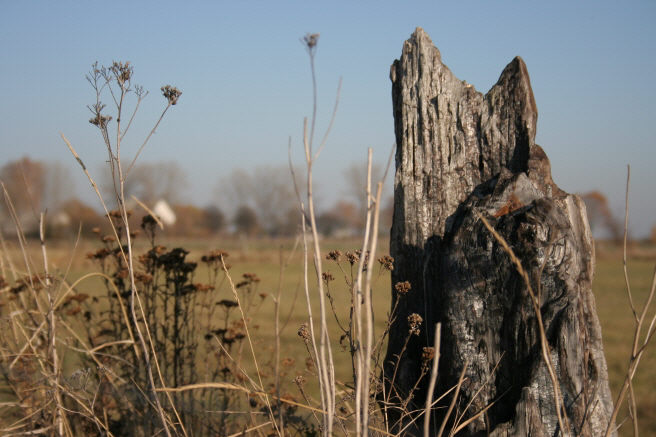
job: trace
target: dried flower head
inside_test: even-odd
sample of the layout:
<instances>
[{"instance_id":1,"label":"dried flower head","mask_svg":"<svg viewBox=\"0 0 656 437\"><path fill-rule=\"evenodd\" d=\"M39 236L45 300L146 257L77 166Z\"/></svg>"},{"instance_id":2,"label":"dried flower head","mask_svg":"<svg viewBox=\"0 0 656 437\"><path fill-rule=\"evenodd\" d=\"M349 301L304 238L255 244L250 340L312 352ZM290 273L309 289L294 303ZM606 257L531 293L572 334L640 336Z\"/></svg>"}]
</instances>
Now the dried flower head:
<instances>
[{"instance_id":1,"label":"dried flower head","mask_svg":"<svg viewBox=\"0 0 656 437\"><path fill-rule=\"evenodd\" d=\"M194 283L193 285L196 291L206 292L209 291L214 290L215 288L213 285L200 283Z\"/></svg>"},{"instance_id":2,"label":"dried flower head","mask_svg":"<svg viewBox=\"0 0 656 437\"><path fill-rule=\"evenodd\" d=\"M397 292L402 295L404 295L408 293L411 289L411 283L408 281L405 281L401 282L397 282L394 287Z\"/></svg>"},{"instance_id":3,"label":"dried flower head","mask_svg":"<svg viewBox=\"0 0 656 437\"><path fill-rule=\"evenodd\" d=\"M202 256L201 259L202 262L209 263L217 262L220 263L222 259L225 260L229 255L229 253L225 251L221 250L214 250L212 251L211 251L207 254Z\"/></svg>"},{"instance_id":4,"label":"dried flower head","mask_svg":"<svg viewBox=\"0 0 656 437\"><path fill-rule=\"evenodd\" d=\"M334 277L330 272L323 272L322 274L322 278L326 284L331 281L334 281L335 278Z\"/></svg>"},{"instance_id":5,"label":"dried flower head","mask_svg":"<svg viewBox=\"0 0 656 437\"><path fill-rule=\"evenodd\" d=\"M254 273L245 273L242 275L245 280L252 282L260 282L260 278Z\"/></svg>"},{"instance_id":6,"label":"dried flower head","mask_svg":"<svg viewBox=\"0 0 656 437\"><path fill-rule=\"evenodd\" d=\"M89 119L89 122L94 125L101 129L106 129L107 125L112 119L112 117L107 115L103 115L98 112L93 118Z\"/></svg>"},{"instance_id":7,"label":"dried flower head","mask_svg":"<svg viewBox=\"0 0 656 437\"><path fill-rule=\"evenodd\" d=\"M378 261L382 267L383 268L389 271L393 271L394 267L393 266L394 258L388 255L385 255L378 259Z\"/></svg>"},{"instance_id":8,"label":"dried flower head","mask_svg":"<svg viewBox=\"0 0 656 437\"><path fill-rule=\"evenodd\" d=\"M337 262L341 261L342 253L340 250L332 250L334 251L330 251L326 257L327 260L331 260Z\"/></svg>"},{"instance_id":9,"label":"dried flower head","mask_svg":"<svg viewBox=\"0 0 656 437\"><path fill-rule=\"evenodd\" d=\"M144 229L154 229L155 227L158 223L155 217L150 214L147 214L142 217L141 228Z\"/></svg>"},{"instance_id":10,"label":"dried flower head","mask_svg":"<svg viewBox=\"0 0 656 437\"><path fill-rule=\"evenodd\" d=\"M423 318L418 314L417 313L413 313L409 315L407 319L409 328L409 333L412 335L419 335L420 333L420 327L423 322Z\"/></svg>"},{"instance_id":11,"label":"dried flower head","mask_svg":"<svg viewBox=\"0 0 656 437\"><path fill-rule=\"evenodd\" d=\"M111 252L106 248L102 248L100 250L99 248L96 252L88 253L86 258L91 259L102 260L109 256Z\"/></svg>"},{"instance_id":12,"label":"dried flower head","mask_svg":"<svg viewBox=\"0 0 656 437\"><path fill-rule=\"evenodd\" d=\"M346 254L347 261L352 265L358 262L359 260L359 256L361 251L357 250L353 252L347 251Z\"/></svg>"},{"instance_id":13,"label":"dried flower head","mask_svg":"<svg viewBox=\"0 0 656 437\"><path fill-rule=\"evenodd\" d=\"M227 309L238 306L238 303L234 301L226 299L224 299L216 303L216 305L224 306Z\"/></svg>"},{"instance_id":14,"label":"dried flower head","mask_svg":"<svg viewBox=\"0 0 656 437\"><path fill-rule=\"evenodd\" d=\"M294 378L293 382L300 388L304 386L306 381L304 377L301 375L299 375Z\"/></svg>"},{"instance_id":15,"label":"dried flower head","mask_svg":"<svg viewBox=\"0 0 656 437\"><path fill-rule=\"evenodd\" d=\"M116 241L116 238L112 235L104 235L106 236L102 237L102 241L107 243L108 242L112 242Z\"/></svg>"},{"instance_id":16,"label":"dried flower head","mask_svg":"<svg viewBox=\"0 0 656 437\"><path fill-rule=\"evenodd\" d=\"M434 347L423 347L422 354L422 361L423 363L427 363L433 360L435 356L435 351Z\"/></svg>"},{"instance_id":17,"label":"dried flower head","mask_svg":"<svg viewBox=\"0 0 656 437\"><path fill-rule=\"evenodd\" d=\"M121 210L117 209L110 211L109 214L110 217L116 219L122 219L123 215L123 213ZM127 217L130 217L132 213L132 211L131 210L127 210L126 213Z\"/></svg>"},{"instance_id":18,"label":"dried flower head","mask_svg":"<svg viewBox=\"0 0 656 437\"><path fill-rule=\"evenodd\" d=\"M311 339L311 335L307 325L308 324L305 323L301 324L298 330L298 334L303 340L307 345L309 343Z\"/></svg>"},{"instance_id":19,"label":"dried flower head","mask_svg":"<svg viewBox=\"0 0 656 437\"><path fill-rule=\"evenodd\" d=\"M124 62L114 61L109 69L114 76L118 84L122 87L125 83L129 82L132 76L133 72L133 68L129 62Z\"/></svg>"},{"instance_id":20,"label":"dried flower head","mask_svg":"<svg viewBox=\"0 0 656 437\"><path fill-rule=\"evenodd\" d=\"M76 307L71 309L66 312L67 315L72 316L77 314L83 310L78 306Z\"/></svg>"},{"instance_id":21,"label":"dried flower head","mask_svg":"<svg viewBox=\"0 0 656 437\"><path fill-rule=\"evenodd\" d=\"M177 102L182 93L179 89L170 85L166 85L166 86L161 87L161 92L162 90L163 95L167 100L170 105L175 105Z\"/></svg>"},{"instance_id":22,"label":"dried flower head","mask_svg":"<svg viewBox=\"0 0 656 437\"><path fill-rule=\"evenodd\" d=\"M318 41L320 34L318 33L308 33L303 37L303 41L309 50L311 51L315 48L318 43Z\"/></svg>"},{"instance_id":23,"label":"dried flower head","mask_svg":"<svg viewBox=\"0 0 656 437\"><path fill-rule=\"evenodd\" d=\"M151 274L140 272L135 272L135 281L144 285L147 285L153 282L153 277Z\"/></svg>"},{"instance_id":24,"label":"dried flower head","mask_svg":"<svg viewBox=\"0 0 656 437\"><path fill-rule=\"evenodd\" d=\"M254 273L245 273L241 276L243 276L244 280L236 284L236 288L241 288L249 286L255 283L256 283L260 282L260 278Z\"/></svg>"}]
</instances>

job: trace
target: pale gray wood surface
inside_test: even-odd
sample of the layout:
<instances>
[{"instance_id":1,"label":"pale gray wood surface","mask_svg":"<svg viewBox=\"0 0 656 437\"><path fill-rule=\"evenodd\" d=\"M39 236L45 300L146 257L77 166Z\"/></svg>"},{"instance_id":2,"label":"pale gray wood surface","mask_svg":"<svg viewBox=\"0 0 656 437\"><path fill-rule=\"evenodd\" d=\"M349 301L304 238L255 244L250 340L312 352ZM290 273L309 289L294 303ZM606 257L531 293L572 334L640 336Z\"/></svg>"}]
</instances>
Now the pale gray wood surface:
<instances>
[{"instance_id":1,"label":"pale gray wood surface","mask_svg":"<svg viewBox=\"0 0 656 437\"><path fill-rule=\"evenodd\" d=\"M594 247L583 201L577 196L561 191L552 180L548 158L535 141L537 109L525 64L518 56L504 69L496 85L485 96L457 77L442 63L440 52L420 27L404 44L401 58L391 66L391 76L396 139L395 207L390 250L395 262L392 282L410 281L413 290L400 298L393 289L393 298L401 301L390 335L385 365L389 392L405 398L420 375L422 347L433 345L433 325L442 322L442 341L437 396L455 384L465 362L470 361L455 417L460 415L471 401L464 420L494 401L495 406L457 435L482 436L560 436L553 398L553 386L540 353L540 344L535 316L526 286L507 255L474 213L482 213L517 253L531 278L533 288L541 294L542 316L571 427L569 435L598 436L605 431L612 407L600 329L591 288L594 265ZM408 336L408 316L415 312L423 317L422 335L412 336L400 362L397 357ZM428 374L419 385L407 409L423 411ZM407 423L413 416L405 417L392 409L389 421ZM423 417L416 427L409 427L409 435L421 433ZM433 423L439 425L444 409L434 412ZM399 361L393 388L388 385ZM439 405L448 405L449 397Z\"/></svg>"}]
</instances>

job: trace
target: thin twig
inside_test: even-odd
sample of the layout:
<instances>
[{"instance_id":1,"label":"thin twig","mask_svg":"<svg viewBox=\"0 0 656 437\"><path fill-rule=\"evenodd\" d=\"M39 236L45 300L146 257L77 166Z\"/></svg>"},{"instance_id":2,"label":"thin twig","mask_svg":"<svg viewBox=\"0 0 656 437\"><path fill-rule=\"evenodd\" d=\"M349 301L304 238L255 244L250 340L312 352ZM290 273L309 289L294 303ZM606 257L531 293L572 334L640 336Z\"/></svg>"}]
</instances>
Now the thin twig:
<instances>
[{"instance_id":1,"label":"thin twig","mask_svg":"<svg viewBox=\"0 0 656 437\"><path fill-rule=\"evenodd\" d=\"M253 360L258 378L260 387L264 387L262 380L257 358L248 326L247 320L238 294L234 283L225 264L223 254L220 258L221 264L225 274L228 280L235 299L243 320L243 324ZM272 422L278 432L278 425L276 421L270 404L267 397L266 402L267 408Z\"/></svg>"},{"instance_id":2,"label":"thin twig","mask_svg":"<svg viewBox=\"0 0 656 437\"><path fill-rule=\"evenodd\" d=\"M569 428L566 424L566 418L564 404L560 392L560 385L551 360L551 356L542 317L539 300L533 290L528 274L524 269L521 262L507 242L490 224L478 211L474 212L488 230L509 256L517 271L523 279L527 288L537 320L541 347L542 356L554 388L554 399L556 412L559 425L563 436L569 435Z\"/></svg>"},{"instance_id":3,"label":"thin twig","mask_svg":"<svg viewBox=\"0 0 656 437\"><path fill-rule=\"evenodd\" d=\"M436 384L440 354L441 336L441 324L437 323L435 328L434 353L435 354L433 360L428 390L426 398L426 405L424 415L424 437L430 437L431 404L432 403L434 391Z\"/></svg>"},{"instance_id":4,"label":"thin twig","mask_svg":"<svg viewBox=\"0 0 656 437\"><path fill-rule=\"evenodd\" d=\"M469 361L468 358L465 362L458 381L455 392L452 399L446 414L443 420L439 430L436 437L441 437L442 434L446 426L449 417L454 408L459 395L460 390L464 381L466 372L469 365Z\"/></svg>"}]
</instances>

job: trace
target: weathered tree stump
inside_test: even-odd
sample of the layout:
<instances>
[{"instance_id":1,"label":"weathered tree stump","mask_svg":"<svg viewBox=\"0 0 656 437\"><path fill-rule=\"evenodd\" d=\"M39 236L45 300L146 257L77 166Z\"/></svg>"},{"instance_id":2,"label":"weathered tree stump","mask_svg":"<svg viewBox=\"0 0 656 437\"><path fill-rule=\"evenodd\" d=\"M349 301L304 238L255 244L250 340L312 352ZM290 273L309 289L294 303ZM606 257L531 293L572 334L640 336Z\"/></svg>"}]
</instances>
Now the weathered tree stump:
<instances>
[{"instance_id":1,"label":"weathered tree stump","mask_svg":"<svg viewBox=\"0 0 656 437\"><path fill-rule=\"evenodd\" d=\"M484 216L519 257L540 300L542 318L568 422L567 436L599 436L605 432L613 406L609 389L600 328L591 287L594 265L594 247L583 202L576 196L561 191L551 179L549 160L535 141L537 110L525 64L518 56L504 69L496 85L485 96L464 81L458 80L442 62L440 52L420 27L404 45L401 58L393 63L391 73L396 140L395 205L390 247L395 261L393 284L409 280L413 289L405 296L393 289L393 301L400 300L390 335L384 370L387 386L383 397L402 408L387 408L391 428L399 432L423 411L430 374L422 374L422 350L433 345L435 323L442 322L441 354L436 397L455 385L464 366L468 362L458 404L449 419L447 432L459 417L463 422L493 403L492 407L457 434L465 436L561 436L554 399L554 388L541 353L539 330L526 283L518 273L509 256L476 215ZM433 411L431 420L437 431L452 396L448 394ZM421 335L410 335L408 317L415 312L423 318ZM422 416L405 430L406 435L419 435L424 421Z\"/></svg>"}]
</instances>

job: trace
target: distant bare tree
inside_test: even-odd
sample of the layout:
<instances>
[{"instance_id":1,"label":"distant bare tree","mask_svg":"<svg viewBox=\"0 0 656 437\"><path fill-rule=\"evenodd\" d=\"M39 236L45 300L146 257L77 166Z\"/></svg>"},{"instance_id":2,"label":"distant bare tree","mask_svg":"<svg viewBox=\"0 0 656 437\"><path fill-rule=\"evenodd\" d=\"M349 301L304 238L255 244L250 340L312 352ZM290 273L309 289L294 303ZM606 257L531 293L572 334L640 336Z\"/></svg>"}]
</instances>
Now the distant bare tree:
<instances>
[{"instance_id":1,"label":"distant bare tree","mask_svg":"<svg viewBox=\"0 0 656 437\"><path fill-rule=\"evenodd\" d=\"M247 205L253 210L257 217L259 222L266 232L271 235L277 235L289 230L290 210L296 209L296 197L290 172L288 166L263 166L254 168L249 171L238 169L233 170L229 177L220 181L215 191L218 196L226 200L233 205Z\"/></svg>"},{"instance_id":2,"label":"distant bare tree","mask_svg":"<svg viewBox=\"0 0 656 437\"><path fill-rule=\"evenodd\" d=\"M125 182L125 195L128 200L133 194L140 200L151 205L159 199L163 199L172 204L179 203L182 199L188 184L186 175L181 167L175 162L171 161L165 162L144 163L135 165L131 170ZM103 189L110 194L113 194L113 180L107 170L103 168L105 177L103 179Z\"/></svg>"},{"instance_id":3,"label":"distant bare tree","mask_svg":"<svg viewBox=\"0 0 656 437\"><path fill-rule=\"evenodd\" d=\"M210 232L217 233L223 231L226 225L226 219L225 215L221 209L213 205L211 205L204 208L205 226Z\"/></svg>"},{"instance_id":4,"label":"distant bare tree","mask_svg":"<svg viewBox=\"0 0 656 437\"><path fill-rule=\"evenodd\" d=\"M23 228L28 233L36 231L39 214L45 210L49 212L49 219L53 218L52 213L59 211L66 203L75 198L75 186L68 170L58 162L43 162L34 160L28 157L24 157L19 160L6 163L0 170L0 179L4 184ZM5 220L8 216L8 207L1 193L0 195L0 213ZM11 228L10 221L4 220L4 227ZM45 220L48 225L49 220Z\"/></svg>"},{"instance_id":5,"label":"distant bare tree","mask_svg":"<svg viewBox=\"0 0 656 437\"><path fill-rule=\"evenodd\" d=\"M42 162L35 161L27 157L24 157L19 160L10 162L4 165L0 170L0 180L4 184L18 216L22 221L30 218L34 219L42 209L45 195L46 179L46 169ZM3 197L0 205L0 209L7 214L8 210Z\"/></svg>"},{"instance_id":6,"label":"distant bare tree","mask_svg":"<svg viewBox=\"0 0 656 437\"><path fill-rule=\"evenodd\" d=\"M343 171L345 186L343 195L351 199L358 207L359 211L363 217L366 213L367 203L366 197L367 175L367 168L366 162L361 163L353 163ZM383 173L380 165L374 164L372 167L372 175L371 180L374 185L381 180Z\"/></svg>"},{"instance_id":7,"label":"distant bare tree","mask_svg":"<svg viewBox=\"0 0 656 437\"><path fill-rule=\"evenodd\" d=\"M613 215L610 210L607 198L604 194L598 191L593 191L580 195L586 206L589 223L592 230L594 231L600 227L604 228L608 233L610 238L618 242L622 240L623 236L623 226Z\"/></svg>"},{"instance_id":8,"label":"distant bare tree","mask_svg":"<svg viewBox=\"0 0 656 437\"><path fill-rule=\"evenodd\" d=\"M353 163L343 171L345 185L343 195L348 199L355 203L357 207L357 216L359 220L358 228L363 228L366 215L367 205L366 191L367 181L367 168L366 161L362 163ZM372 167L371 181L372 185L372 192L375 191L375 186L383 178L383 168L375 163Z\"/></svg>"},{"instance_id":9,"label":"distant bare tree","mask_svg":"<svg viewBox=\"0 0 656 437\"><path fill-rule=\"evenodd\" d=\"M333 207L320 214L317 219L317 225L320 232L325 235L330 236L342 231L353 232L360 232L362 224L362 218L359 213L358 206L350 201L338 200Z\"/></svg>"},{"instance_id":10,"label":"distant bare tree","mask_svg":"<svg viewBox=\"0 0 656 437\"><path fill-rule=\"evenodd\" d=\"M237 210L234 217L233 222L236 228L237 233L244 234L249 236L253 236L258 232L259 228L258 218L256 213L250 206L246 205L240 205Z\"/></svg>"},{"instance_id":11,"label":"distant bare tree","mask_svg":"<svg viewBox=\"0 0 656 437\"><path fill-rule=\"evenodd\" d=\"M80 229L81 236L88 238L95 236L94 228L107 228L106 218L89 205L76 198L70 198L64 202L57 205L58 209L54 210L54 214L50 215L50 219L47 223L47 234L54 237L75 236Z\"/></svg>"},{"instance_id":12,"label":"distant bare tree","mask_svg":"<svg viewBox=\"0 0 656 437\"><path fill-rule=\"evenodd\" d=\"M66 166L57 161L44 164L45 168L45 175L46 179L44 205L50 211L54 211L61 208L66 203L76 198L76 186L71 175L71 170Z\"/></svg>"}]
</instances>

